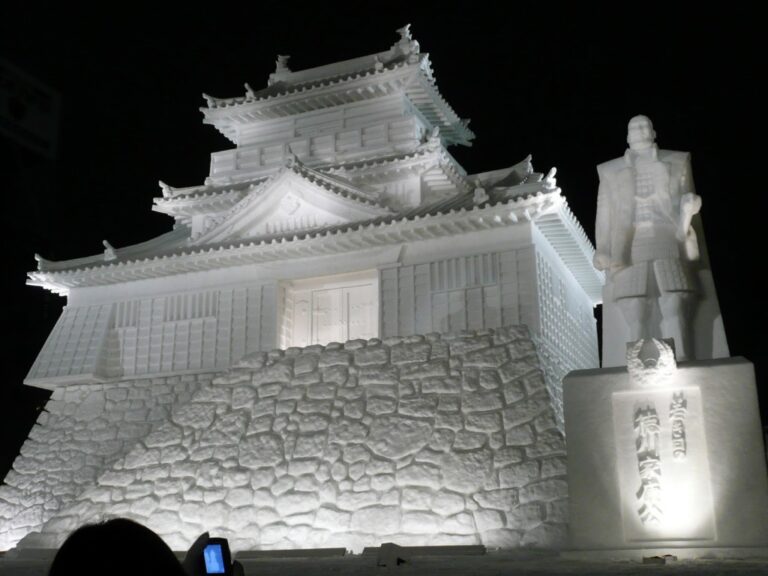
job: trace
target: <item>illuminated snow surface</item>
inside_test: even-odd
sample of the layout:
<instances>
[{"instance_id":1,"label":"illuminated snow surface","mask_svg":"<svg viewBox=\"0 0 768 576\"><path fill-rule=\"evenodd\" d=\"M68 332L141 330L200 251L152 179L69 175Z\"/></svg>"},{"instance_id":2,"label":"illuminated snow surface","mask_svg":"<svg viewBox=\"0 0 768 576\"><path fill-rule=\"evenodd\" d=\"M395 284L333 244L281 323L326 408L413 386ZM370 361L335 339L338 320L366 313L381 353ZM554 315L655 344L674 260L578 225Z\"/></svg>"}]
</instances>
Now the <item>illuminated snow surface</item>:
<instances>
[{"instance_id":1,"label":"illuminated snow surface","mask_svg":"<svg viewBox=\"0 0 768 576\"><path fill-rule=\"evenodd\" d=\"M232 98L205 97L204 117L235 146L211 153L210 174L200 186L176 187L162 183L153 209L174 219L171 231L133 246L113 246L105 239L103 252L57 262L38 255L28 283L67 297L67 305L24 382L54 392L0 489L0 548L56 548L75 527L107 517L128 517L148 525L176 549L184 549L205 529L230 539L233 550L338 546L356 550L386 541L412 545L481 544L493 547L559 547L566 540L567 508L561 378L572 369L598 367L598 345L593 313L604 277L590 265L594 250L556 181L556 170L535 173L530 156L508 167L469 175L447 150L472 142L474 135L439 92L430 61L405 25L396 43L382 52L304 70L290 70L287 57L279 57L265 88Z\"/></svg>"},{"instance_id":2,"label":"illuminated snow surface","mask_svg":"<svg viewBox=\"0 0 768 576\"><path fill-rule=\"evenodd\" d=\"M27 532L18 547L56 549L74 528L109 517L128 517L157 532L173 549L184 550L205 530L230 539L232 550L344 547L357 552L387 542L409 545L481 545L510 548L532 546L554 549L565 544L567 515L564 442L555 407L559 390L548 388L534 344L524 326L487 331L355 341L249 355L231 370L200 386L186 402L180 402L133 447L103 469L91 484L37 527L25 527L11 516L7 526Z\"/></svg>"},{"instance_id":3,"label":"illuminated snow surface","mask_svg":"<svg viewBox=\"0 0 768 576\"><path fill-rule=\"evenodd\" d=\"M273 559L244 562L245 575L286 576L294 574L305 576L318 576L332 574L336 576L392 573L406 575L417 575L438 574L442 576L465 575L471 574L477 576L513 574L558 575L603 575L614 574L628 576L662 573L666 575L690 575L733 576L768 574L768 560L712 560L680 561L665 565L644 565L639 562L567 560L554 555L530 552L491 552L484 556L418 558L392 569L376 566L376 556L355 556L331 559ZM9 560L0 558L0 575L27 576L41 576L46 574L48 561L35 560Z\"/></svg>"}]
</instances>

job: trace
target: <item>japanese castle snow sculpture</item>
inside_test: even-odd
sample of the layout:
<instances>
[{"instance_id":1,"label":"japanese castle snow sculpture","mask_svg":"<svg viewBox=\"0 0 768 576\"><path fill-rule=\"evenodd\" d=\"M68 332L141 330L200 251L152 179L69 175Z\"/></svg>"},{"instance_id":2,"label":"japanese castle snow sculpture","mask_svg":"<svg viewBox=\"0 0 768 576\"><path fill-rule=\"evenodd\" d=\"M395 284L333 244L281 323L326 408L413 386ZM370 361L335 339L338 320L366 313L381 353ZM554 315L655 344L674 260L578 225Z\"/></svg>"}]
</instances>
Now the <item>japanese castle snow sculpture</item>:
<instances>
[{"instance_id":1,"label":"japanese castle snow sculpture","mask_svg":"<svg viewBox=\"0 0 768 576\"><path fill-rule=\"evenodd\" d=\"M174 218L173 231L139 245L107 248L99 255L59 263L40 259L28 282L66 296L68 304L30 371L25 384L53 389L53 395L0 490L0 547L56 547L76 525L108 516L127 516L148 524L176 548L185 548L204 529L231 539L234 549L340 546L356 549L389 541L401 544L482 543L495 546L552 546L564 543L567 514L561 380L568 371L599 365L593 307L599 302L603 276L592 267L593 249L553 178L534 171L529 157L506 169L468 175L447 150L451 145L469 145L474 135L438 92L429 59L404 27L397 43L384 52L302 71L291 71L282 55L265 89L227 100L206 96L204 119L234 142L235 148L212 154L210 175L200 187L176 188L163 184L153 209Z\"/></svg>"}]
</instances>

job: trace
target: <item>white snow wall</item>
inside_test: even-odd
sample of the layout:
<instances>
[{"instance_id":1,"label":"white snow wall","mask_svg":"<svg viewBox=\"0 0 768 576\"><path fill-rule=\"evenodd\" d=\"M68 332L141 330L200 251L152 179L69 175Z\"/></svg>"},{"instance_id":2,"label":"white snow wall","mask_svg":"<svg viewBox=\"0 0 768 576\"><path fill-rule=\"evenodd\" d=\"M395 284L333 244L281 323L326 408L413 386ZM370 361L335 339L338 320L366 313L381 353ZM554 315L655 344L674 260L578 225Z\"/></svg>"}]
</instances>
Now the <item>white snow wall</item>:
<instances>
[{"instance_id":1,"label":"white snow wall","mask_svg":"<svg viewBox=\"0 0 768 576\"><path fill-rule=\"evenodd\" d=\"M94 481L19 544L23 547L55 547L77 526L109 516L126 516L148 525L176 549L185 549L204 530L229 538L234 549L342 546L356 550L389 541L407 545L484 543L489 546L557 546L565 542L567 515L564 439L557 427L551 398L541 372L536 350L525 326L455 334L397 337L253 354L196 391L188 402L179 403L165 421L160 421L126 453L108 464ZM0 537L8 539L4 522Z\"/></svg>"},{"instance_id":2,"label":"white snow wall","mask_svg":"<svg viewBox=\"0 0 768 576\"><path fill-rule=\"evenodd\" d=\"M10 549L29 532L40 530L44 523L96 481L98 475L127 453L158 424L168 419L172 408L189 401L202 382L210 383L210 375L182 375L99 384L72 385L55 390L21 450L0 488L0 551Z\"/></svg>"}]
</instances>

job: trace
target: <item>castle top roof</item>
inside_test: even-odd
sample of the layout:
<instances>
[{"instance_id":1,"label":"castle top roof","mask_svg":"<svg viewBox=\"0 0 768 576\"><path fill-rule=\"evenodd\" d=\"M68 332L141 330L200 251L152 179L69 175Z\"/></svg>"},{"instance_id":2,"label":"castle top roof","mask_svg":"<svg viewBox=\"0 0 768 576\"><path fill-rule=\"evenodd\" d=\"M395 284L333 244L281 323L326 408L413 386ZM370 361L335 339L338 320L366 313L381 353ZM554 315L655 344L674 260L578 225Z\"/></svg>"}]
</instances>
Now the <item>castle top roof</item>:
<instances>
[{"instance_id":1,"label":"castle top roof","mask_svg":"<svg viewBox=\"0 0 768 576\"><path fill-rule=\"evenodd\" d=\"M435 127L439 127L445 143L468 145L475 136L468 127L469 120L461 119L438 91L428 54L420 52L419 43L413 39L408 25L398 30L401 39L386 51L304 70L292 71L288 66L289 56L278 55L275 72L270 75L267 88L255 91L246 83L244 96L219 98L203 94L207 106L202 108L205 123L212 124L224 135L238 145L238 127L257 122L295 115L320 109L398 93L405 93L419 112Z\"/></svg>"}]
</instances>

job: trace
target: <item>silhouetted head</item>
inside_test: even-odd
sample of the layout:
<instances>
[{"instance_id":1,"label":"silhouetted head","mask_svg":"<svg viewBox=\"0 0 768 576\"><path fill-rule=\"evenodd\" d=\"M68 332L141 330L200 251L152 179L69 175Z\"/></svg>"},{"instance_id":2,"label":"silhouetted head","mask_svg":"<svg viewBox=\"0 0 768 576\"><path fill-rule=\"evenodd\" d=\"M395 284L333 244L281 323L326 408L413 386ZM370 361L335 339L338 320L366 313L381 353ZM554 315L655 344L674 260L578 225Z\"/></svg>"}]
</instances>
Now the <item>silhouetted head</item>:
<instances>
[{"instance_id":1,"label":"silhouetted head","mask_svg":"<svg viewBox=\"0 0 768 576\"><path fill-rule=\"evenodd\" d=\"M83 526L71 534L59 549L50 568L49 576L89 576L93 575L106 576L185 576L185 572L180 562L161 538L151 530L135 522L125 519L114 519L102 523Z\"/></svg>"}]
</instances>

